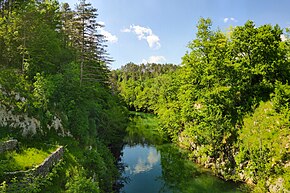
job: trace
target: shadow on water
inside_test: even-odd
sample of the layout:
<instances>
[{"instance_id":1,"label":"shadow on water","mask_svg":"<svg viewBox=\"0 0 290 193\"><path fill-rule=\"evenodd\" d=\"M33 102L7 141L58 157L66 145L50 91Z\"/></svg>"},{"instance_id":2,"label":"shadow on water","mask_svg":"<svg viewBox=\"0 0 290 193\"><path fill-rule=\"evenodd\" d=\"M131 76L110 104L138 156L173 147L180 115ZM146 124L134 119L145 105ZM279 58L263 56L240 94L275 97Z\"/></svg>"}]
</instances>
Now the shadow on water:
<instances>
[{"instance_id":1,"label":"shadow on water","mask_svg":"<svg viewBox=\"0 0 290 193\"><path fill-rule=\"evenodd\" d=\"M122 176L119 182L120 187L118 192L131 193L214 193L241 193L241 187L237 184L224 181L214 176L209 172L199 167L191 161L187 159L186 154L183 150L172 144L166 142L160 128L158 126L158 121L153 115L141 113L134 114L131 119L131 122L127 129L127 135L124 140L124 146L121 154L120 165Z\"/></svg>"}]
</instances>

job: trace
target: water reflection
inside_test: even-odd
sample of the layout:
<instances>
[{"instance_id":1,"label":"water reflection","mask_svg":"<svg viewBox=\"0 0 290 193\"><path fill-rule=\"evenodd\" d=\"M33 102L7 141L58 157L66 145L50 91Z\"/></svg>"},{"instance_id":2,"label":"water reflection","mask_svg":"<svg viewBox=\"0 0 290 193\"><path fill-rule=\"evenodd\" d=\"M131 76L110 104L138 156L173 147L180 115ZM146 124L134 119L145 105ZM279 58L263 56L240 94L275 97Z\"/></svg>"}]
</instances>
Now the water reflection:
<instances>
[{"instance_id":1,"label":"water reflection","mask_svg":"<svg viewBox=\"0 0 290 193\"><path fill-rule=\"evenodd\" d=\"M200 175L201 173L198 169L195 164L185 158L185 156L181 153L177 147L173 145L167 144L168 145L163 145L157 147L160 152L161 156L162 174L162 178L163 180L169 188L176 191L180 190L183 186L186 186L185 182L186 183L191 179L196 177Z\"/></svg>"},{"instance_id":2,"label":"water reflection","mask_svg":"<svg viewBox=\"0 0 290 193\"><path fill-rule=\"evenodd\" d=\"M123 150L123 161L126 165L125 170L123 174L123 177L128 180L121 192L130 193L155 193L159 192L160 188L162 185L162 181L160 178L161 174L160 156L159 152L152 146L142 145L138 145L134 146L125 146Z\"/></svg>"},{"instance_id":3,"label":"water reflection","mask_svg":"<svg viewBox=\"0 0 290 193\"><path fill-rule=\"evenodd\" d=\"M152 170L155 165L159 164L160 160L160 155L154 147L145 147L148 148L149 153L148 151L147 157L142 154L136 154L137 162L133 163L131 162L132 165L130 165L125 168L125 172L130 174L131 175L139 174L139 173L143 172L147 172L151 170ZM125 154L132 153L132 148L128 146L124 148L124 152L127 153ZM143 147L139 145L139 146L134 147L135 150L136 148L139 152L142 151L144 152L144 147ZM128 161L130 162L132 160L127 160L128 163ZM124 160L125 161L126 161L125 157Z\"/></svg>"},{"instance_id":4,"label":"water reflection","mask_svg":"<svg viewBox=\"0 0 290 193\"><path fill-rule=\"evenodd\" d=\"M127 135L124 140L124 141L128 146L143 145L155 145L162 144L165 140L158 124L158 121L155 116L148 114L141 113L137 113L136 116L131 117L131 122L127 128L126 131L127 131Z\"/></svg>"},{"instance_id":5,"label":"water reflection","mask_svg":"<svg viewBox=\"0 0 290 193\"><path fill-rule=\"evenodd\" d=\"M129 193L214 193L241 193L237 184L227 182L223 181L202 170L186 158L186 153L182 152L179 148L171 144L163 144L164 141L158 131L158 125L154 124L154 117L142 117L133 118L133 121L127 129L128 134L125 140L125 145L122 152L121 160L125 168L122 175L124 180L123 183L123 187L120 192Z\"/></svg>"}]
</instances>

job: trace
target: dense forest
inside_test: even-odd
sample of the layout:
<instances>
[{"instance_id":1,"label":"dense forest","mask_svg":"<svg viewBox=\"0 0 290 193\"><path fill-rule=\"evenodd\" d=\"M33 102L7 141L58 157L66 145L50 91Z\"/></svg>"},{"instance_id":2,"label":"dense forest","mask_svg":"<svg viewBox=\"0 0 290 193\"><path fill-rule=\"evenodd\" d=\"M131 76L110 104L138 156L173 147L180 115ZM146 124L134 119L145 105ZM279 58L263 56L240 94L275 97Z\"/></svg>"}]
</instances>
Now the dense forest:
<instances>
[{"instance_id":1,"label":"dense forest","mask_svg":"<svg viewBox=\"0 0 290 193\"><path fill-rule=\"evenodd\" d=\"M119 174L116 164L116 159L113 154L122 138L127 121L127 109L120 104L118 96L111 91L109 81L109 69L108 65L112 60L106 51L106 41L99 31L103 26L97 23L97 10L84 0L80 0L75 8L70 8L67 3L61 4L56 0L0 0L0 115L1 141L12 138L18 139L22 146L41 148L43 143L62 145L66 147L65 153L62 163L45 179L36 179L26 178L7 182L3 176L7 169L3 165L6 158L2 160L0 166L1 192L110 192L114 191Z\"/></svg>"},{"instance_id":2,"label":"dense forest","mask_svg":"<svg viewBox=\"0 0 290 193\"><path fill-rule=\"evenodd\" d=\"M290 87L288 83L290 75L289 55L290 53L289 40L281 41L281 35L284 31L278 26L267 25L258 26L252 21L248 21L242 26L233 27L227 32L212 29L212 20L201 18L197 26L196 38L188 44L188 50L182 58L181 66L169 65L147 64L138 65L130 63L112 73L113 83L129 108L133 110L153 113L157 115L161 122L162 129L172 141L189 150L189 158L201 164L214 170L216 174L227 180L242 181L254 185L253 192L285 192L290 189L290 166L289 143L290 139L289 124L289 112Z\"/></svg>"},{"instance_id":3,"label":"dense forest","mask_svg":"<svg viewBox=\"0 0 290 193\"><path fill-rule=\"evenodd\" d=\"M61 4L56 0L0 0L0 142L10 139L18 139L24 148L39 148L34 153L44 148L47 144L65 147L64 157L45 178L26 176L20 179L6 180L5 173L12 167L6 154L0 156L0 192L116 192L118 188L119 171L116 163L121 149L129 116L128 110L155 114L158 118L163 131L169 140L188 150L189 159L213 170L215 174L227 180L246 182L253 186L253 192L285 192L290 189L290 119L289 103L290 99L290 48L289 31L283 32L287 39L282 41L283 28L269 24L258 26L252 21L248 21L242 26L233 27L226 32L212 29L212 23L210 19L201 18L198 23L196 37L188 45L188 50L182 58L182 65L166 64L139 64L130 63L112 72L108 66L113 61L106 50L106 40L100 31L104 26L97 22L98 10L85 0L79 0L78 4L72 8L67 3Z\"/></svg>"}]
</instances>

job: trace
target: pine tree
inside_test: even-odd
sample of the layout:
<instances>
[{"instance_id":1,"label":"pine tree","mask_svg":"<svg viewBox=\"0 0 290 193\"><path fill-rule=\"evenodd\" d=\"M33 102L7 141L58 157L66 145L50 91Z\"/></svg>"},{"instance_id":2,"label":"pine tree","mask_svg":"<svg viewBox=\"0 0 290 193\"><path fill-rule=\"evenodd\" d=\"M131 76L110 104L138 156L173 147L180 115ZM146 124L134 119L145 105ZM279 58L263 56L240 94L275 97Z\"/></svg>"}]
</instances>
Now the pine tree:
<instances>
[{"instance_id":1,"label":"pine tree","mask_svg":"<svg viewBox=\"0 0 290 193\"><path fill-rule=\"evenodd\" d=\"M73 23L72 21L75 15L75 12L71 10L71 9L68 3L64 3L61 8L61 17L62 25L61 29L63 36L63 41L65 45L65 47L73 46L72 40L74 36L73 33Z\"/></svg>"},{"instance_id":2,"label":"pine tree","mask_svg":"<svg viewBox=\"0 0 290 193\"><path fill-rule=\"evenodd\" d=\"M93 8L91 4L86 2L86 0L80 0L80 3L77 5L75 15L73 18L73 22L74 30L72 33L72 40L74 45L77 49L78 56L77 60L80 64L80 83L81 85L84 81L89 82L98 82L105 83L107 79L108 69L107 64L110 60L107 55L104 44L105 40L103 35L99 34L97 30L104 26L97 23L96 19L98 15L97 13L97 9Z\"/></svg>"}]
</instances>

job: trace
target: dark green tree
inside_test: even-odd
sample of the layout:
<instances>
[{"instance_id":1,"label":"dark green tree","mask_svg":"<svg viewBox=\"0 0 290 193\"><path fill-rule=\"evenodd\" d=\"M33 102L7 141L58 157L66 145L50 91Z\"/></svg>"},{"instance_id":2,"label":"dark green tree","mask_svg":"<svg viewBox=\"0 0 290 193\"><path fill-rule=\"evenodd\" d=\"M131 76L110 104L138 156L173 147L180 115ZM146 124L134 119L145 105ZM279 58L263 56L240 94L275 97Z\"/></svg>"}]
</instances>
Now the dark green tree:
<instances>
[{"instance_id":1,"label":"dark green tree","mask_svg":"<svg viewBox=\"0 0 290 193\"><path fill-rule=\"evenodd\" d=\"M104 42L104 36L98 33L98 29L104 26L96 22L97 15L97 9L93 8L90 3L87 3L86 0L80 0L79 4L77 5L75 14L72 25L74 29L70 35L77 52L77 60L80 64L80 83L82 84L83 81L90 82L99 82L103 83L106 82L108 71L107 65L110 60L107 58Z\"/></svg>"}]
</instances>

